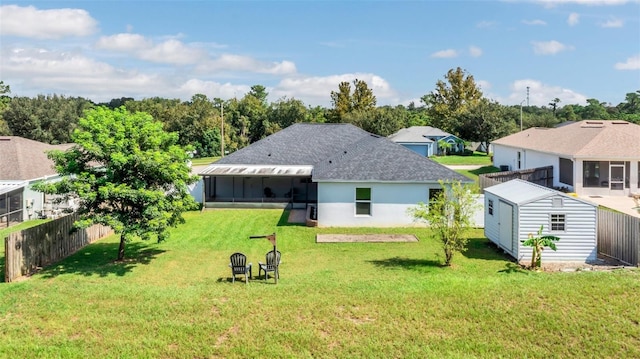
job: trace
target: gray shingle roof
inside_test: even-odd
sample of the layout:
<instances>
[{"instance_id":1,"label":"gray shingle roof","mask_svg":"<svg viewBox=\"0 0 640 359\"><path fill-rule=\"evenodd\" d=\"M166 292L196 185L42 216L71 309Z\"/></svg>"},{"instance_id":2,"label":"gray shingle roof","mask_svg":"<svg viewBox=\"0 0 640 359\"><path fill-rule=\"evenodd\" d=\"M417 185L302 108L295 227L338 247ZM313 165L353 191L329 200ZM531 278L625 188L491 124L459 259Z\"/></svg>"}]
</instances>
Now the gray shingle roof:
<instances>
[{"instance_id":1,"label":"gray shingle roof","mask_svg":"<svg viewBox=\"0 0 640 359\"><path fill-rule=\"evenodd\" d=\"M369 133L351 124L321 124L297 123L233 153L219 160L215 164L243 164L288 165L312 165L326 158L336 151L369 135Z\"/></svg>"},{"instance_id":2,"label":"gray shingle roof","mask_svg":"<svg viewBox=\"0 0 640 359\"><path fill-rule=\"evenodd\" d=\"M314 165L312 178L319 181L384 181L407 182L435 182L439 180L455 180L470 182L468 178L383 137L374 135L350 124L300 124L293 125L217 161L212 166L225 165ZM201 173L206 174L207 170Z\"/></svg>"},{"instance_id":3,"label":"gray shingle roof","mask_svg":"<svg viewBox=\"0 0 640 359\"><path fill-rule=\"evenodd\" d=\"M314 167L313 179L319 181L343 180L354 181L390 181L413 182L436 182L440 180L454 180L466 182L470 182L471 180L446 167L435 162L385 138L372 135L364 138L321 162Z\"/></svg>"},{"instance_id":4,"label":"gray shingle roof","mask_svg":"<svg viewBox=\"0 0 640 359\"><path fill-rule=\"evenodd\" d=\"M52 161L47 158L46 152L55 149L63 150L69 148L71 144L59 145L52 145L16 136L0 136L0 180L28 180L40 178L56 174Z\"/></svg>"},{"instance_id":5,"label":"gray shingle roof","mask_svg":"<svg viewBox=\"0 0 640 359\"><path fill-rule=\"evenodd\" d=\"M444 137L451 136L451 134L430 126L413 126L408 128L404 128L393 134L388 137L394 142L407 143L428 143L433 142L429 137Z\"/></svg>"}]
</instances>

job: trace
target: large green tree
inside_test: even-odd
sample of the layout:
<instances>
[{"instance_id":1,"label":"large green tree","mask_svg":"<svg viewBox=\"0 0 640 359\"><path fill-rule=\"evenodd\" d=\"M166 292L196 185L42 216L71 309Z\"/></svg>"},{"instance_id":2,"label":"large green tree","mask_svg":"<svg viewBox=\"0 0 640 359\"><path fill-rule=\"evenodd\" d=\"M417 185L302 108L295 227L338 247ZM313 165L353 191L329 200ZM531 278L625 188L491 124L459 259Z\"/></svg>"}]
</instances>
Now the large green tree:
<instances>
[{"instance_id":1,"label":"large green tree","mask_svg":"<svg viewBox=\"0 0 640 359\"><path fill-rule=\"evenodd\" d=\"M91 102L83 98L78 98L55 95L39 95L34 98L24 97L13 97L2 115L13 135L53 144L67 143L71 141L71 135L84 111L94 106Z\"/></svg>"},{"instance_id":2,"label":"large green tree","mask_svg":"<svg viewBox=\"0 0 640 359\"><path fill-rule=\"evenodd\" d=\"M11 135L11 131L6 123L3 118L3 112L8 106L11 100L9 94L11 93L10 86L4 83L4 81L0 81L0 135Z\"/></svg>"},{"instance_id":3,"label":"large green tree","mask_svg":"<svg viewBox=\"0 0 640 359\"><path fill-rule=\"evenodd\" d=\"M506 108L498 103L484 98L479 101L469 106L465 112L460 115L460 121L459 136L469 141L480 142L486 150L488 155L489 149L489 144L494 140L510 134L517 130L513 121L508 117Z\"/></svg>"},{"instance_id":4,"label":"large green tree","mask_svg":"<svg viewBox=\"0 0 640 359\"><path fill-rule=\"evenodd\" d=\"M333 107L333 111L332 122L344 122L350 112L356 112L361 114L370 112L376 108L377 101L375 96L364 80L354 79L353 84L354 88L352 93L351 83L347 82L341 82L337 92L333 91L331 93L331 100Z\"/></svg>"},{"instance_id":5,"label":"large green tree","mask_svg":"<svg viewBox=\"0 0 640 359\"><path fill-rule=\"evenodd\" d=\"M427 107L429 117L432 125L447 132L456 133L459 126L458 120L461 114L465 113L468 107L477 103L484 96L476 83L473 76L458 66L456 69L450 69L444 77L445 81L441 80L437 80L435 90L421 98Z\"/></svg>"},{"instance_id":6,"label":"large green tree","mask_svg":"<svg viewBox=\"0 0 640 359\"><path fill-rule=\"evenodd\" d=\"M46 193L77 197L80 202L78 227L86 227L95 223L110 226L120 237L117 259L122 260L125 255L125 243L136 237L147 239L154 237L160 242L168 237L168 229L183 222L182 212L197 208L197 204L187 190L187 186L197 181L197 177L190 174L187 149L177 145L179 135L163 131L161 122L155 121L148 113L130 113L124 108L112 110L102 106L88 111L73 134L75 146L65 151L52 151L48 156L54 161L57 172L64 177L60 182L37 183L34 188Z\"/></svg>"}]
</instances>

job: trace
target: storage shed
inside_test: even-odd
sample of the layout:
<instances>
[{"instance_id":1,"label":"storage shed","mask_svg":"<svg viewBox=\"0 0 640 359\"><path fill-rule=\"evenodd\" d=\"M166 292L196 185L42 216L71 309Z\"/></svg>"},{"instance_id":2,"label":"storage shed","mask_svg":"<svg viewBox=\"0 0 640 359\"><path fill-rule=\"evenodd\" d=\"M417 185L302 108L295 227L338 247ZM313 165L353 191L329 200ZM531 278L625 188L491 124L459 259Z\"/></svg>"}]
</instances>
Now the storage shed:
<instances>
[{"instance_id":1,"label":"storage shed","mask_svg":"<svg viewBox=\"0 0 640 359\"><path fill-rule=\"evenodd\" d=\"M542 224L543 228L542 235L554 235L561 239L556 243L557 251L546 249L542 256L542 262L559 262L566 261L587 262L595 260L597 256L597 205L565 194L561 192L522 180L518 179L485 188L485 236L520 262L530 262L532 249L522 244L530 234L536 235Z\"/></svg>"}]
</instances>

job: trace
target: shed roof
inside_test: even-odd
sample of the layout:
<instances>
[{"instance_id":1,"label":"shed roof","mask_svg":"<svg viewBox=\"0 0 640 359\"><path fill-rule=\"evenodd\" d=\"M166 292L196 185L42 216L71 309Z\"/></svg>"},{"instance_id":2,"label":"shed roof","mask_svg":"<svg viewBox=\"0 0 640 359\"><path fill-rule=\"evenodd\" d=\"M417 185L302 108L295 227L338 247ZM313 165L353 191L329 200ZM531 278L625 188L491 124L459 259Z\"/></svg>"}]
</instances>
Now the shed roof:
<instances>
[{"instance_id":1,"label":"shed roof","mask_svg":"<svg viewBox=\"0 0 640 359\"><path fill-rule=\"evenodd\" d=\"M47 158L46 152L54 149L64 150L72 146L72 144L52 145L20 137L16 136L0 136L0 180L28 180L40 178L56 174L52 161Z\"/></svg>"},{"instance_id":2,"label":"shed roof","mask_svg":"<svg viewBox=\"0 0 640 359\"><path fill-rule=\"evenodd\" d=\"M553 196L561 196L585 203L596 206L590 202L569 196L561 192L520 179L515 179L486 188L485 187L484 191L509 201L518 205L522 205Z\"/></svg>"},{"instance_id":3,"label":"shed roof","mask_svg":"<svg viewBox=\"0 0 640 359\"><path fill-rule=\"evenodd\" d=\"M576 158L605 159L640 159L640 126L626 121L596 121L586 120L567 124L554 128L532 128L495 140L492 144L533 150L541 152Z\"/></svg>"}]
</instances>

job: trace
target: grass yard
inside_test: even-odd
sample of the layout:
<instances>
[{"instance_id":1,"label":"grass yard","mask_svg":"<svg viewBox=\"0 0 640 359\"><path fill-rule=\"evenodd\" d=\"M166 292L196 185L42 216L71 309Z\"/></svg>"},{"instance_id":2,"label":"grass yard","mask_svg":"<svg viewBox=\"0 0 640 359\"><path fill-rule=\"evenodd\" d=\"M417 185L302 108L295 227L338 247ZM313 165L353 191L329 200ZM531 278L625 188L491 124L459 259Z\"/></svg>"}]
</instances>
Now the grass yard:
<instances>
[{"instance_id":1,"label":"grass yard","mask_svg":"<svg viewBox=\"0 0 640 359\"><path fill-rule=\"evenodd\" d=\"M216 157L211 157L193 158L192 161L192 165L195 166L207 165L212 163L213 162L214 162L221 158L218 156Z\"/></svg>"},{"instance_id":2,"label":"grass yard","mask_svg":"<svg viewBox=\"0 0 640 359\"><path fill-rule=\"evenodd\" d=\"M535 273L524 271L497 252L476 229L468 252L454 258L454 268L441 268L442 251L425 228L378 229L322 229L286 224L286 214L278 210L211 210L186 214L187 223L174 231L172 237L164 243L131 242L127 248L127 262L114 264L118 244L115 235L89 246L59 264L49 267L27 280L15 283L0 283L0 357L37 358L383 358L604 357L640 357L640 272L632 269L609 272ZM261 280L229 282L228 256L237 250L245 253L255 266L272 247L266 239L248 240L249 235L277 233L278 247L282 254L281 277L278 285ZM370 233L417 234L419 243L315 243L316 233Z\"/></svg>"},{"instance_id":3,"label":"grass yard","mask_svg":"<svg viewBox=\"0 0 640 359\"><path fill-rule=\"evenodd\" d=\"M446 165L492 165L491 156L483 152L475 151L472 155L468 156L453 155L441 156L433 156L429 158L441 164Z\"/></svg>"},{"instance_id":4,"label":"grass yard","mask_svg":"<svg viewBox=\"0 0 640 359\"><path fill-rule=\"evenodd\" d=\"M484 166L476 169L470 170L457 170L455 171L469 178L474 180L477 184L478 183L479 177L480 174L491 173L500 172L500 169L495 167L491 165L487 165L489 166Z\"/></svg>"}]
</instances>

